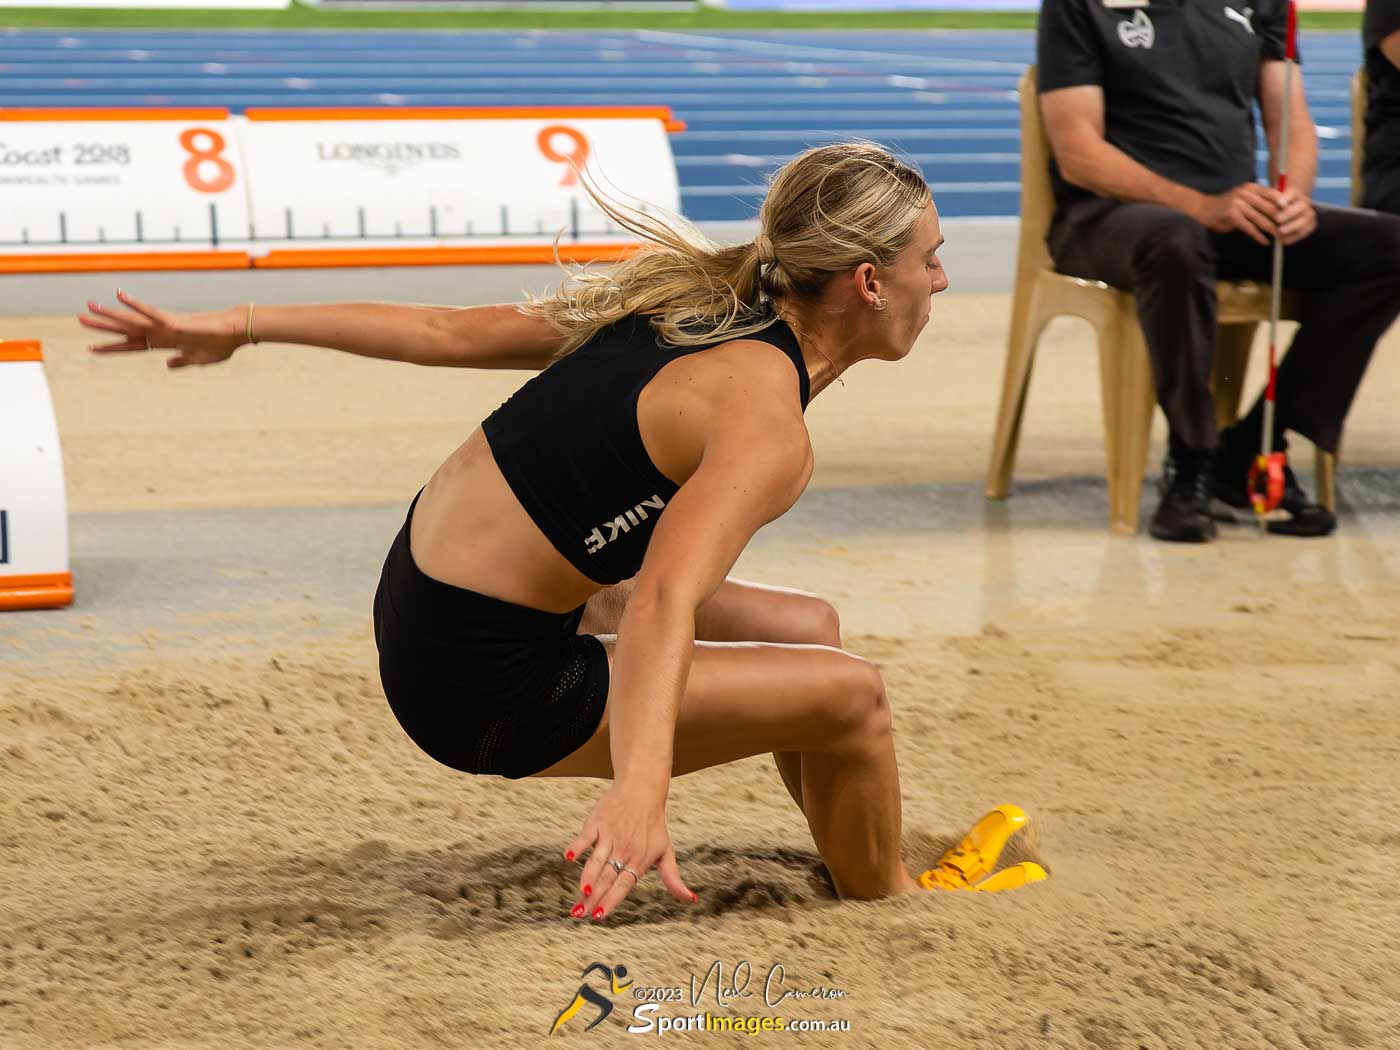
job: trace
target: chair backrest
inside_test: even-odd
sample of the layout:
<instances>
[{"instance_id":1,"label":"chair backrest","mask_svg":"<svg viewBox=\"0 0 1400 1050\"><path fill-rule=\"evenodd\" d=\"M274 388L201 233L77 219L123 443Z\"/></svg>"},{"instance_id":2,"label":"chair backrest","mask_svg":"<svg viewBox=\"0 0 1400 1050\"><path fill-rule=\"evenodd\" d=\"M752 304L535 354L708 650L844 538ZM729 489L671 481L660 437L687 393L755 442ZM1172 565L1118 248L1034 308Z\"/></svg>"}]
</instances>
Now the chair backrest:
<instances>
[{"instance_id":1,"label":"chair backrest","mask_svg":"<svg viewBox=\"0 0 1400 1050\"><path fill-rule=\"evenodd\" d=\"M1351 110L1351 189L1350 202L1353 207L1358 207L1364 196L1364 179L1363 170L1366 134L1365 120L1367 105L1367 75L1364 66L1353 75L1350 88Z\"/></svg>"},{"instance_id":2,"label":"chair backrest","mask_svg":"<svg viewBox=\"0 0 1400 1050\"><path fill-rule=\"evenodd\" d=\"M1055 206L1049 171L1050 147L1045 131L1039 105L1035 65L1026 69L1019 82L1021 150L1020 232L1018 258L1018 271L1054 268L1044 241Z\"/></svg>"}]
</instances>

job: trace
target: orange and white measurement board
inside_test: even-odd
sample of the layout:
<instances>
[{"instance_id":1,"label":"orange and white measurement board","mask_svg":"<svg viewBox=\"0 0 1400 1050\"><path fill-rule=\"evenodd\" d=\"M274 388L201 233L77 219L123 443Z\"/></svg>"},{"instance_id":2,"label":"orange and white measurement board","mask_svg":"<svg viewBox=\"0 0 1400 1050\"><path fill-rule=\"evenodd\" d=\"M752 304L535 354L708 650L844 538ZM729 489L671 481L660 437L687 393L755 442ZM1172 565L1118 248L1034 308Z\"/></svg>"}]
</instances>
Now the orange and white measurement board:
<instances>
[{"instance_id":1,"label":"orange and white measurement board","mask_svg":"<svg viewBox=\"0 0 1400 1050\"><path fill-rule=\"evenodd\" d=\"M247 266L242 243L248 228L248 191L235 128L226 110L0 110L0 194L7 206L0 210L0 255L7 260L31 260L34 264L3 267L24 270L85 268L81 259L114 255L160 257L168 264L205 268L212 265Z\"/></svg>"},{"instance_id":2,"label":"orange and white measurement board","mask_svg":"<svg viewBox=\"0 0 1400 1050\"><path fill-rule=\"evenodd\" d=\"M385 107L372 109L253 109L238 117L221 110L0 110L0 192L11 206L0 213L0 270L179 268L550 261L556 236L564 258L615 258L636 240L595 207L581 184L579 169L586 170L605 191L635 208L680 211L679 183L667 133L681 128L666 107L491 108L475 109Z\"/></svg>"},{"instance_id":3,"label":"orange and white measurement board","mask_svg":"<svg viewBox=\"0 0 1400 1050\"><path fill-rule=\"evenodd\" d=\"M0 341L0 610L37 608L66 605L73 600L73 584L69 567L66 495L58 432L38 341Z\"/></svg>"}]
</instances>

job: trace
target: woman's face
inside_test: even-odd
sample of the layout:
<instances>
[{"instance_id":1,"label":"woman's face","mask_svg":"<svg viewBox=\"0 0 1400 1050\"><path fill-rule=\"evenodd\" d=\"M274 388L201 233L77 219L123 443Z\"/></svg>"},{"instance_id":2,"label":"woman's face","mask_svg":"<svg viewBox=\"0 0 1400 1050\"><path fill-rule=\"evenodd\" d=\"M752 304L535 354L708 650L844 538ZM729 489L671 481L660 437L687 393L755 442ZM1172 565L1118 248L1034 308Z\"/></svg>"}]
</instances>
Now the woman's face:
<instances>
[{"instance_id":1,"label":"woman's face","mask_svg":"<svg viewBox=\"0 0 1400 1050\"><path fill-rule=\"evenodd\" d=\"M879 294L887 300L887 308L874 315L881 335L882 352L874 355L886 360L897 360L907 355L930 318L930 297L948 288L948 279L936 254L944 241L936 207L931 201L916 221L913 239L890 266L876 272Z\"/></svg>"}]
</instances>

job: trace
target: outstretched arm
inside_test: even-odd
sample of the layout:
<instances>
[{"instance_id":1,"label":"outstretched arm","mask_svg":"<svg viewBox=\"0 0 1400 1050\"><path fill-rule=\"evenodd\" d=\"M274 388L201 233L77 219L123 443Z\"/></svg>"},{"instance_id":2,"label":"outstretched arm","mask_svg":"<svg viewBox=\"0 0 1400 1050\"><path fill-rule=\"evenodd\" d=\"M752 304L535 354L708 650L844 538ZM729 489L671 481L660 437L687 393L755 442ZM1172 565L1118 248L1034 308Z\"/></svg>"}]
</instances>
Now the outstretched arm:
<instances>
[{"instance_id":1,"label":"outstretched arm","mask_svg":"<svg viewBox=\"0 0 1400 1050\"><path fill-rule=\"evenodd\" d=\"M563 335L546 320L522 314L517 304L484 305L463 308L368 302L297 306L252 306L248 304L213 313L169 314L118 290L118 299L126 309L107 308L93 301L77 320L86 327L120 337L115 341L90 347L96 353L169 349L179 351L166 362L172 368L223 361L248 342L273 342L320 346L369 357L437 366L538 370L546 367L563 344Z\"/></svg>"}]
</instances>

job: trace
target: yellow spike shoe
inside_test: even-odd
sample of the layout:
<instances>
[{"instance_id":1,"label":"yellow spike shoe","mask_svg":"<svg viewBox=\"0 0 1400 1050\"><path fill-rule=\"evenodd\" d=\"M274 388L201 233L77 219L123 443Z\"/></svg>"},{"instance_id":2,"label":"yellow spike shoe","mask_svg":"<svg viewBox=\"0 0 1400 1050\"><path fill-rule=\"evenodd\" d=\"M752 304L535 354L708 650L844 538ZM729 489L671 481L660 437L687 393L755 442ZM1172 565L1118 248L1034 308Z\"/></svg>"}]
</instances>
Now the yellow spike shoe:
<instances>
[{"instance_id":1,"label":"yellow spike shoe","mask_svg":"<svg viewBox=\"0 0 1400 1050\"><path fill-rule=\"evenodd\" d=\"M956 845L947 850L934 867L919 877L919 883L928 889L972 889L993 872L1007 842L1018 832L1027 826L1029 818L1019 806L1004 804L984 815ZM1045 871L1037 865L1030 865L1040 874L1034 877L1014 876L1023 879L1014 885L1022 885L1045 878ZM995 889L1013 888L1009 883ZM1016 865L1007 871L1016 871Z\"/></svg>"},{"instance_id":2,"label":"yellow spike shoe","mask_svg":"<svg viewBox=\"0 0 1400 1050\"><path fill-rule=\"evenodd\" d=\"M984 879L969 889L976 892L998 892L1022 887L1033 882L1043 881L1048 877L1046 872L1039 864L1027 861L1012 865Z\"/></svg>"}]
</instances>

